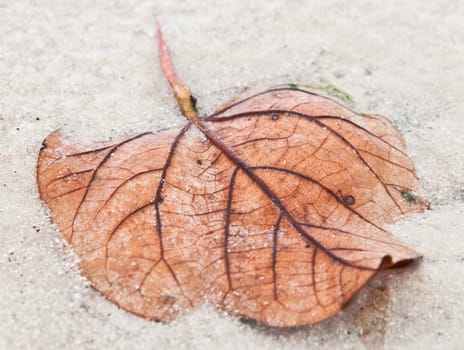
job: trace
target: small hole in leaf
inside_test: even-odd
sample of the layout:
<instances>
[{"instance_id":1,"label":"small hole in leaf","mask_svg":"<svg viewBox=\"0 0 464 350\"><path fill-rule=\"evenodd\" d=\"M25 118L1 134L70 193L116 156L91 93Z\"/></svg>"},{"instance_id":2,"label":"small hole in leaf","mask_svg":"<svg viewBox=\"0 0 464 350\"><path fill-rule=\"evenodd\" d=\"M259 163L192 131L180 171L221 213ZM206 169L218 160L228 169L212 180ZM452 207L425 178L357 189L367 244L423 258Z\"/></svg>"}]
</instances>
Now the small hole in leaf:
<instances>
[{"instance_id":1,"label":"small hole in leaf","mask_svg":"<svg viewBox=\"0 0 464 350\"><path fill-rule=\"evenodd\" d=\"M159 197L158 199L158 203L162 203L164 199L162 198L164 197Z\"/></svg>"},{"instance_id":2,"label":"small hole in leaf","mask_svg":"<svg viewBox=\"0 0 464 350\"><path fill-rule=\"evenodd\" d=\"M275 121L279 119L279 115L278 114L274 114L270 117L273 118L271 119Z\"/></svg>"},{"instance_id":3,"label":"small hole in leaf","mask_svg":"<svg viewBox=\"0 0 464 350\"><path fill-rule=\"evenodd\" d=\"M343 197L343 201L346 202L344 203L351 206L352 205L355 203L355 198L351 195L347 195Z\"/></svg>"},{"instance_id":4,"label":"small hole in leaf","mask_svg":"<svg viewBox=\"0 0 464 350\"><path fill-rule=\"evenodd\" d=\"M202 161L198 159L197 162L198 165L202 165Z\"/></svg>"}]
</instances>

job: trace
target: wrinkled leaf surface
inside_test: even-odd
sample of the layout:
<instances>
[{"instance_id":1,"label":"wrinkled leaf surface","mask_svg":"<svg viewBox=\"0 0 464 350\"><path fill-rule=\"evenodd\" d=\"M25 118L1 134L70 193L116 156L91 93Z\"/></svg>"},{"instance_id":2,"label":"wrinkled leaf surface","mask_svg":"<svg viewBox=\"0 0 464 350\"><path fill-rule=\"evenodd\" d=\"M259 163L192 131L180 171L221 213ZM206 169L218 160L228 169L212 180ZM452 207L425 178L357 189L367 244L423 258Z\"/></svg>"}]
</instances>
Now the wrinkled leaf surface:
<instances>
[{"instance_id":1,"label":"wrinkled leaf surface","mask_svg":"<svg viewBox=\"0 0 464 350\"><path fill-rule=\"evenodd\" d=\"M314 323L334 315L378 270L406 262L419 256L416 252L395 241L383 226L403 214L422 209L424 205L411 194L417 181L413 165L405 152L404 142L391 122L380 116L358 114L331 99L291 86L283 86L238 97L200 122L206 133L190 122L180 130L146 133L96 147L73 143L59 132L52 133L45 141L38 160L37 176L41 197L51 211L52 219L79 256L82 271L96 289L124 309L151 319L167 321L202 303L273 326L293 326Z\"/></svg>"}]
</instances>

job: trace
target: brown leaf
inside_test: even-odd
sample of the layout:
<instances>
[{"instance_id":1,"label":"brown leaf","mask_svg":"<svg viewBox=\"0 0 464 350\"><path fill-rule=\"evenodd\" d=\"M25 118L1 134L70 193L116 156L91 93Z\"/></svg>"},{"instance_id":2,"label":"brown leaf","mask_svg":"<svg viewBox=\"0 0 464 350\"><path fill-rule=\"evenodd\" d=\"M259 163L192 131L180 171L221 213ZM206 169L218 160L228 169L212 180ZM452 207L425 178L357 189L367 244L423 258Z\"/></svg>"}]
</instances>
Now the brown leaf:
<instances>
[{"instance_id":1,"label":"brown leaf","mask_svg":"<svg viewBox=\"0 0 464 350\"><path fill-rule=\"evenodd\" d=\"M53 220L79 256L82 272L101 293L126 310L154 320L168 321L190 308L206 303L230 313L257 320L266 325L283 327L315 323L334 315L377 271L418 258L416 252L396 242L382 226L402 214L423 209L423 203L411 194L417 180L412 163L406 154L403 140L389 120L379 116L358 114L331 99L299 88L283 86L241 96L201 121L196 114L189 91L176 77L160 32L161 62L183 112L190 122L180 130L146 133L94 148L71 142L58 131L45 139L38 161L37 176L41 197L51 211Z\"/></svg>"}]
</instances>

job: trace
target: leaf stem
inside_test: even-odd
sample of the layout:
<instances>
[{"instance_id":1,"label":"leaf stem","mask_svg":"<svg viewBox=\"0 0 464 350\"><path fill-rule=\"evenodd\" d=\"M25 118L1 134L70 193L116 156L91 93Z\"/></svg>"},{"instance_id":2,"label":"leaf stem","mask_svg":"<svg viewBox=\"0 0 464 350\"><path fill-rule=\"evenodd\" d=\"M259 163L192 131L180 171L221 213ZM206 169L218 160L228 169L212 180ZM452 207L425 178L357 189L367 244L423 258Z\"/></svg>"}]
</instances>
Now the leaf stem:
<instances>
[{"instance_id":1,"label":"leaf stem","mask_svg":"<svg viewBox=\"0 0 464 350\"><path fill-rule=\"evenodd\" d=\"M165 42L160 24L156 20L159 53L162 69L165 76L169 82L173 90L174 95L180 107L182 114L189 120L196 124L200 121L195 106L195 101L188 87L177 77L168 48Z\"/></svg>"}]
</instances>

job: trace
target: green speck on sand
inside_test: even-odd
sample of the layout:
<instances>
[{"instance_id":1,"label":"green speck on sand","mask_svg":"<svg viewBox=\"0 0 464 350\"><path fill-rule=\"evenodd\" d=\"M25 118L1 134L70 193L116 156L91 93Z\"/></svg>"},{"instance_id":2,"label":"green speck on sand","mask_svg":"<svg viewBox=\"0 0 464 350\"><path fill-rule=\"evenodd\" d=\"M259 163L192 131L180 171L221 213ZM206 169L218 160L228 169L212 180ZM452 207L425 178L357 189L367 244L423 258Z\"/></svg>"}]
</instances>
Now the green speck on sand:
<instances>
[{"instance_id":1,"label":"green speck on sand","mask_svg":"<svg viewBox=\"0 0 464 350\"><path fill-rule=\"evenodd\" d=\"M416 202L417 198L416 196L405 190L402 190L401 193L402 197L406 199L409 202Z\"/></svg>"},{"instance_id":2,"label":"green speck on sand","mask_svg":"<svg viewBox=\"0 0 464 350\"><path fill-rule=\"evenodd\" d=\"M350 105L354 105L354 101L351 95L334 85L330 83L324 83L321 85L301 85L293 83L285 84L287 88L292 89L296 89L300 88L314 90L318 90L323 92L329 95L337 98Z\"/></svg>"},{"instance_id":3,"label":"green speck on sand","mask_svg":"<svg viewBox=\"0 0 464 350\"><path fill-rule=\"evenodd\" d=\"M332 84L328 83L317 88L322 91L323 91L332 96L336 97L349 104L354 104L354 101L351 95Z\"/></svg>"}]
</instances>

